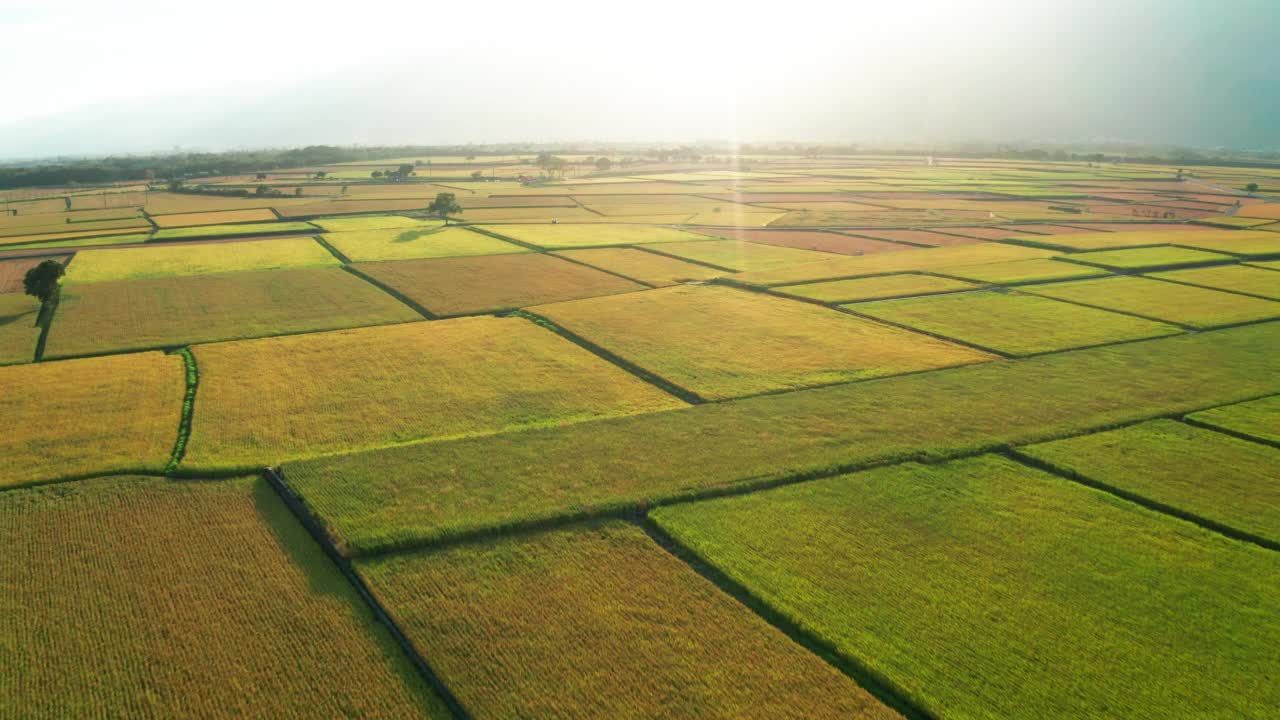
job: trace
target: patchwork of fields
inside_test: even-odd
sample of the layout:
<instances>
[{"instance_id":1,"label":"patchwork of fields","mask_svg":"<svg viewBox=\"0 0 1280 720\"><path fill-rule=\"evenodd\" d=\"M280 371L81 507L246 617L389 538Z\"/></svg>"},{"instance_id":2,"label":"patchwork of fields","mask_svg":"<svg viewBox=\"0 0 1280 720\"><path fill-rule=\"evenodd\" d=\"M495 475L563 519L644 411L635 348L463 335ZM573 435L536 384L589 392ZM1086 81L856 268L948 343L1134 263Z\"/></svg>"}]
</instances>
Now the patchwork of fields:
<instances>
[{"instance_id":1,"label":"patchwork of fields","mask_svg":"<svg viewBox=\"0 0 1280 720\"><path fill-rule=\"evenodd\" d=\"M364 162L194 179L184 192L146 184L11 194L0 219L0 585L0 717L867 718L1271 717L1280 702L1280 253L1279 174L1264 168L1198 168L1194 181L1159 165L759 155L737 162L646 161L597 171L596 157L568 156L568 177L541 177L532 156L478 155ZM24 293L25 273L47 259L66 267L57 292L44 302ZM438 193L453 193L462 210L445 219L426 210Z\"/></svg>"}]
</instances>

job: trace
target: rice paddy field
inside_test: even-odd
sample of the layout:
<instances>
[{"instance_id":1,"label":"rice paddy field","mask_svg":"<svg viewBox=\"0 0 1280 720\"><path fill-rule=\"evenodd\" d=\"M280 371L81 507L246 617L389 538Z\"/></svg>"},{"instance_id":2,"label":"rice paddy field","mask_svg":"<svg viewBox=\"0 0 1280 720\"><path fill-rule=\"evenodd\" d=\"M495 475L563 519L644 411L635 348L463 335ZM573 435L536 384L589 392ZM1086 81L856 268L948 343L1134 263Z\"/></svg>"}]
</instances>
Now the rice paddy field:
<instances>
[{"instance_id":1,"label":"rice paddy field","mask_svg":"<svg viewBox=\"0 0 1280 720\"><path fill-rule=\"evenodd\" d=\"M1025 292L1183 325L1200 329L1280 317L1280 302L1177 283L1164 282L1141 277L1116 277L1029 286L1024 288Z\"/></svg>"},{"instance_id":2,"label":"rice paddy field","mask_svg":"<svg viewBox=\"0 0 1280 720\"><path fill-rule=\"evenodd\" d=\"M309 238L290 238L237 243L233 245L217 243L205 243L190 245L162 245L113 249L94 249L78 252L67 271L66 282L71 284L151 278L203 275L228 272L339 265L340 261L318 243Z\"/></svg>"},{"instance_id":3,"label":"rice paddy field","mask_svg":"<svg viewBox=\"0 0 1280 720\"><path fill-rule=\"evenodd\" d=\"M680 387L710 400L868 378L990 360L988 354L849 316L824 308L736 289L692 286L670 288L532 307L531 312Z\"/></svg>"},{"instance_id":4,"label":"rice paddy field","mask_svg":"<svg viewBox=\"0 0 1280 720\"><path fill-rule=\"evenodd\" d=\"M624 278L547 254L531 253L370 263L363 263L352 266L359 272L405 296L434 315L443 317L512 310L536 304L640 290L646 286Z\"/></svg>"},{"instance_id":5,"label":"rice paddy field","mask_svg":"<svg viewBox=\"0 0 1280 720\"><path fill-rule=\"evenodd\" d=\"M1027 355L1180 333L1176 326L1031 295L993 291L956 294L863 303L851 308L859 314L1011 355Z\"/></svg>"},{"instance_id":6,"label":"rice paddy field","mask_svg":"<svg viewBox=\"0 0 1280 720\"><path fill-rule=\"evenodd\" d=\"M199 417L195 419L183 466L196 469L257 468L289 459L431 439L440 439L679 407L684 403L546 330L524 319L483 317L419 323L195 346L193 352L199 372ZM359 373L350 372L355 359L362 359ZM502 404L489 401L496 394L504 398ZM352 417L365 418L358 424L350 423Z\"/></svg>"},{"instance_id":7,"label":"rice paddy field","mask_svg":"<svg viewBox=\"0 0 1280 720\"><path fill-rule=\"evenodd\" d=\"M565 154L564 173L549 178L530 152L467 151L188 178L182 192L144 181L0 190L0 614L0 717L543 718L1272 718L1279 703L1280 583L1280 233L1273 227L1280 169L1106 162L851 155L766 150L696 161L609 150L610 170L585 151ZM67 271L44 301L23 291L26 273L48 259ZM426 209L438 192L454 193L463 210L444 221ZM372 177L412 163L415 175Z\"/></svg>"}]
</instances>

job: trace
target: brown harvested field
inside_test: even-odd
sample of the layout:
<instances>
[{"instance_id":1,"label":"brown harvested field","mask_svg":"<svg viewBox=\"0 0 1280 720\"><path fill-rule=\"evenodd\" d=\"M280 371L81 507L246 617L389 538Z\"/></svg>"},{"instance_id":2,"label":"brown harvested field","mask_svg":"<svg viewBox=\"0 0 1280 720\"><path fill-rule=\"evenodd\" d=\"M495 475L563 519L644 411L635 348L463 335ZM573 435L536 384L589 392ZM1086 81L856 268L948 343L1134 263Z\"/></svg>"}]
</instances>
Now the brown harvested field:
<instances>
[{"instance_id":1,"label":"brown harvested field","mask_svg":"<svg viewBox=\"0 0 1280 720\"><path fill-rule=\"evenodd\" d=\"M273 198L267 199L251 197L246 198L182 193L152 192L147 194L145 209L148 213L157 215L251 209L264 207L264 202L269 202L273 207L280 208L287 206L313 203L316 199L306 198Z\"/></svg>"},{"instance_id":2,"label":"brown harvested field","mask_svg":"<svg viewBox=\"0 0 1280 720\"><path fill-rule=\"evenodd\" d=\"M21 292L0 293L0 365L5 365L29 362L33 360L35 347L41 331L36 322L41 305L37 299ZM1254 269L1258 272L1269 272L1264 270Z\"/></svg>"},{"instance_id":3,"label":"brown harvested field","mask_svg":"<svg viewBox=\"0 0 1280 720\"><path fill-rule=\"evenodd\" d=\"M755 203L818 202L861 201L866 200L857 196L845 193L788 193L784 192L772 193L749 192L740 194L726 193L703 194L702 196L719 200L750 204Z\"/></svg>"},{"instance_id":4,"label":"brown harvested field","mask_svg":"<svg viewBox=\"0 0 1280 720\"><path fill-rule=\"evenodd\" d=\"M880 240L831 232L798 230L717 229L708 229L700 232L726 238L778 246L848 255L859 255L910 249L911 246Z\"/></svg>"},{"instance_id":5,"label":"brown harvested field","mask_svg":"<svg viewBox=\"0 0 1280 720\"><path fill-rule=\"evenodd\" d=\"M528 207L574 207L578 205L573 198L566 196L521 196L499 195L498 196L467 198L461 202L465 209Z\"/></svg>"},{"instance_id":6,"label":"brown harvested field","mask_svg":"<svg viewBox=\"0 0 1280 720\"><path fill-rule=\"evenodd\" d=\"M545 254L518 254L359 263L353 268L401 293L437 316L453 316L513 309L538 304L642 290L644 286L610 274Z\"/></svg>"},{"instance_id":7,"label":"brown harvested field","mask_svg":"<svg viewBox=\"0 0 1280 720\"><path fill-rule=\"evenodd\" d=\"M665 286L687 281L699 281L724 276L726 272L635 248L616 247L558 251L552 254L654 286Z\"/></svg>"},{"instance_id":8,"label":"brown harvested field","mask_svg":"<svg viewBox=\"0 0 1280 720\"><path fill-rule=\"evenodd\" d=\"M1097 223L1074 223L1070 226L1086 230L1090 232L1108 232L1165 231L1189 231L1204 230L1201 227L1174 222L1166 223L1146 223L1142 222L1126 223L1114 223L1101 222Z\"/></svg>"},{"instance_id":9,"label":"brown harvested field","mask_svg":"<svg viewBox=\"0 0 1280 720\"><path fill-rule=\"evenodd\" d=\"M1238 216L1252 218L1276 219L1280 220L1280 204L1274 203L1258 205L1242 208L1237 214Z\"/></svg>"},{"instance_id":10,"label":"brown harvested field","mask_svg":"<svg viewBox=\"0 0 1280 720\"><path fill-rule=\"evenodd\" d=\"M26 273L29 269L47 260L51 259L65 265L68 255L58 255L56 256L11 260L0 262L0 294L7 293L20 293L24 291L23 281Z\"/></svg>"},{"instance_id":11,"label":"brown harvested field","mask_svg":"<svg viewBox=\"0 0 1280 720\"><path fill-rule=\"evenodd\" d=\"M170 215L152 215L152 221L160 228L189 227L206 225L256 222L274 222L278 217L268 208L255 208L251 209L174 214Z\"/></svg>"},{"instance_id":12,"label":"brown harvested field","mask_svg":"<svg viewBox=\"0 0 1280 720\"><path fill-rule=\"evenodd\" d=\"M976 243L982 241L977 238L957 236L923 230L853 230L849 231L869 238L916 244L925 246L938 247Z\"/></svg>"}]
</instances>

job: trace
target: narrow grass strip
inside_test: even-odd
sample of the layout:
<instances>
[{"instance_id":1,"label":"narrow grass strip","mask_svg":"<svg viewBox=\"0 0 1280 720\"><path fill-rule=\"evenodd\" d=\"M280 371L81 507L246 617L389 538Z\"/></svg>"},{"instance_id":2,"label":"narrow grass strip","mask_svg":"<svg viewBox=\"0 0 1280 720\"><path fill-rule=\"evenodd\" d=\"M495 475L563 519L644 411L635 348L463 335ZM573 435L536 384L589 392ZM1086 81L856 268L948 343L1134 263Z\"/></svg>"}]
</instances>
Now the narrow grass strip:
<instances>
[{"instance_id":1,"label":"narrow grass strip","mask_svg":"<svg viewBox=\"0 0 1280 720\"><path fill-rule=\"evenodd\" d=\"M170 460L164 470L166 475L172 475L179 465L185 454L191 431L194 411L194 404L199 382L199 374L195 356L188 347L178 348L174 353L180 355L184 361L186 389L181 409L181 413L177 436Z\"/></svg>"}]
</instances>

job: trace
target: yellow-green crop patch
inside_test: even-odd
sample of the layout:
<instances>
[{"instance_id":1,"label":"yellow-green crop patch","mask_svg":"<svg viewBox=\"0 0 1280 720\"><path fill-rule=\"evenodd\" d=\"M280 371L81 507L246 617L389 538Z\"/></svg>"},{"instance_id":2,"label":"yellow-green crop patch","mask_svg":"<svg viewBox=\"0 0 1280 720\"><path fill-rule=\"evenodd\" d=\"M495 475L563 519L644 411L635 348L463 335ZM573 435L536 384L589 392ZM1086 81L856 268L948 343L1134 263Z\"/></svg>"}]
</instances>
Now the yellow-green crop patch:
<instances>
[{"instance_id":1,"label":"yellow-green crop patch","mask_svg":"<svg viewBox=\"0 0 1280 720\"><path fill-rule=\"evenodd\" d=\"M226 272L340 265L340 261L312 238L287 238L238 242L162 245L113 249L93 249L79 252L68 268L65 279L68 284L206 274Z\"/></svg>"},{"instance_id":2,"label":"yellow-green crop patch","mask_svg":"<svg viewBox=\"0 0 1280 720\"><path fill-rule=\"evenodd\" d=\"M779 293L831 303L848 303L868 300L883 299L961 291L979 288L979 284L948 278L918 274L899 274L785 286L776 289Z\"/></svg>"},{"instance_id":3,"label":"yellow-green crop patch","mask_svg":"<svg viewBox=\"0 0 1280 720\"><path fill-rule=\"evenodd\" d=\"M1019 452L1058 469L1090 481L1259 538L1280 547L1280 449L1170 420L1156 420L1125 428L1019 448Z\"/></svg>"},{"instance_id":4,"label":"yellow-green crop patch","mask_svg":"<svg viewBox=\"0 0 1280 720\"><path fill-rule=\"evenodd\" d=\"M931 717L1061 718L1070 717L1267 717L1280 701L1280 685L1268 680L1280 634L1280 556L1003 458L987 456L934 465L905 464L734 497L658 509L651 514L666 531L781 614L892 683ZM1172 658L1199 658L1202 662L1175 662Z\"/></svg>"},{"instance_id":5,"label":"yellow-green crop patch","mask_svg":"<svg viewBox=\"0 0 1280 720\"><path fill-rule=\"evenodd\" d=\"M728 596L632 525L611 521L446 549L358 561L357 569L442 680L475 717L597 717L641 719L685 714L687 708L704 718L833 718L900 718L852 681Z\"/></svg>"},{"instance_id":6,"label":"yellow-green crop patch","mask_svg":"<svg viewBox=\"0 0 1280 720\"><path fill-rule=\"evenodd\" d=\"M387 229L410 229L419 230L440 227L444 224L437 220L424 220L394 215L373 215L369 216L319 218L310 222L329 232L342 232Z\"/></svg>"},{"instance_id":7,"label":"yellow-green crop patch","mask_svg":"<svg viewBox=\"0 0 1280 720\"><path fill-rule=\"evenodd\" d=\"M458 227L444 227L437 225L424 225L420 227L337 232L324 235L322 239L354 262L501 254L529 252L526 248L486 235Z\"/></svg>"},{"instance_id":8,"label":"yellow-green crop patch","mask_svg":"<svg viewBox=\"0 0 1280 720\"><path fill-rule=\"evenodd\" d=\"M281 221L283 222L249 223L172 228L157 230L152 236L152 240L170 240L240 236L244 237L280 234L298 234L315 232L317 228L309 223L296 221Z\"/></svg>"},{"instance_id":9,"label":"yellow-green crop patch","mask_svg":"<svg viewBox=\"0 0 1280 720\"><path fill-rule=\"evenodd\" d=\"M1014 362L995 362L691 407L674 411L435 443L427 443L285 464L285 478L352 555L422 544L463 534L603 510L627 510L734 487L739 489L894 460L939 459L1017 444L1039 442L1173 413L1185 412L1280 392L1280 325L1266 324L1042 356ZM1280 435L1274 402L1270 409L1274 433Z\"/></svg>"},{"instance_id":10,"label":"yellow-green crop patch","mask_svg":"<svg viewBox=\"0 0 1280 720\"><path fill-rule=\"evenodd\" d=\"M734 271L765 271L814 262L837 256L827 253L781 246L762 244L738 240L710 240L702 239L697 241L665 244L656 249L664 253Z\"/></svg>"},{"instance_id":11,"label":"yellow-green crop patch","mask_svg":"<svg viewBox=\"0 0 1280 720\"><path fill-rule=\"evenodd\" d=\"M558 251L555 255L655 286L670 285L685 281L699 281L724 276L726 272L634 248L618 247Z\"/></svg>"},{"instance_id":12,"label":"yellow-green crop patch","mask_svg":"<svg viewBox=\"0 0 1280 720\"><path fill-rule=\"evenodd\" d=\"M767 286L793 284L892 273L912 272L1016 260L1052 257L1061 254L1055 251L993 242L981 242L968 245L922 249L853 257L837 257L771 271L745 273L735 278L741 282Z\"/></svg>"},{"instance_id":13,"label":"yellow-green crop patch","mask_svg":"<svg viewBox=\"0 0 1280 720\"><path fill-rule=\"evenodd\" d=\"M1060 259L1118 271L1140 271L1172 268L1182 266L1234 262L1235 258L1223 254L1187 248L1167 246L1150 247L1083 252L1065 256Z\"/></svg>"},{"instance_id":14,"label":"yellow-green crop patch","mask_svg":"<svg viewBox=\"0 0 1280 720\"><path fill-rule=\"evenodd\" d=\"M1280 317L1280 303L1264 299L1140 277L1116 277L1029 286L1023 288L1026 292L1085 304L1104 309L1115 310L1196 328L1206 328Z\"/></svg>"},{"instance_id":15,"label":"yellow-green crop patch","mask_svg":"<svg viewBox=\"0 0 1280 720\"><path fill-rule=\"evenodd\" d=\"M1174 334L1182 331L1175 326L1074 304L1023 294L986 291L865 303L850 307L859 313L1012 355L1027 355Z\"/></svg>"},{"instance_id":16,"label":"yellow-green crop patch","mask_svg":"<svg viewBox=\"0 0 1280 720\"><path fill-rule=\"evenodd\" d=\"M176 346L189 344L422 320L422 315L368 282L338 268L303 268L287 270L73 284L63 291L43 356L49 358Z\"/></svg>"},{"instance_id":17,"label":"yellow-green crop patch","mask_svg":"<svg viewBox=\"0 0 1280 720\"><path fill-rule=\"evenodd\" d=\"M394 289L437 316L452 316L517 309L531 305L642 290L644 286L617 276L542 253L513 254L365 263L353 266L362 273Z\"/></svg>"},{"instance_id":18,"label":"yellow-green crop patch","mask_svg":"<svg viewBox=\"0 0 1280 720\"><path fill-rule=\"evenodd\" d=\"M682 402L549 331L523 319L480 317L201 345L193 348L200 372L199 400L184 466L195 469L232 467L255 468L282 460L391 445L425 439L439 439L681 407Z\"/></svg>"},{"instance_id":19,"label":"yellow-green crop patch","mask_svg":"<svg viewBox=\"0 0 1280 720\"><path fill-rule=\"evenodd\" d=\"M55 239L38 242L9 245L3 245L3 250L39 250L129 244L146 243L151 237L150 233L130 233L119 235L96 235L63 240ZM73 237L79 235L72 232Z\"/></svg>"},{"instance_id":20,"label":"yellow-green crop patch","mask_svg":"<svg viewBox=\"0 0 1280 720\"><path fill-rule=\"evenodd\" d=\"M183 360L176 355L144 353L0 367L0 413L9 428L0 435L0 487L100 473L123 472L159 472L167 465L177 436L185 388Z\"/></svg>"},{"instance_id":21,"label":"yellow-green crop patch","mask_svg":"<svg viewBox=\"0 0 1280 720\"><path fill-rule=\"evenodd\" d=\"M262 479L194 482L142 477L119 477L0 493L0 541L6 552L0 567L0 667L0 709L25 718L116 717L355 717L452 718L347 581Z\"/></svg>"},{"instance_id":22,"label":"yellow-green crop patch","mask_svg":"<svg viewBox=\"0 0 1280 720\"><path fill-rule=\"evenodd\" d=\"M36 324L41 305L38 300L23 293L0 293L0 365L23 363L32 361L35 349L41 330Z\"/></svg>"},{"instance_id":23,"label":"yellow-green crop patch","mask_svg":"<svg viewBox=\"0 0 1280 720\"><path fill-rule=\"evenodd\" d=\"M745 291L713 286L680 286L630 294L538 306L531 311L671 382L704 397L716 399L866 378L990 360L992 356L942 341L842 314L823 307Z\"/></svg>"},{"instance_id":24,"label":"yellow-green crop patch","mask_svg":"<svg viewBox=\"0 0 1280 720\"><path fill-rule=\"evenodd\" d=\"M1085 266L1065 262L1052 258L1035 258L1033 259L961 266L956 268L937 268L934 272L971 281L1002 285L1093 277L1108 274L1105 269Z\"/></svg>"},{"instance_id":25,"label":"yellow-green crop patch","mask_svg":"<svg viewBox=\"0 0 1280 720\"><path fill-rule=\"evenodd\" d=\"M1216 289L1260 296L1280 301L1280 273L1270 270L1242 265L1225 266L1188 269L1153 274L1152 277Z\"/></svg>"},{"instance_id":26,"label":"yellow-green crop patch","mask_svg":"<svg viewBox=\"0 0 1280 720\"><path fill-rule=\"evenodd\" d=\"M1238 231L1208 236L1201 233L1190 233L1177 236L1175 241L1180 245L1250 258L1273 257L1280 255L1280 233L1265 231L1248 232Z\"/></svg>"},{"instance_id":27,"label":"yellow-green crop patch","mask_svg":"<svg viewBox=\"0 0 1280 720\"><path fill-rule=\"evenodd\" d=\"M1209 217L1196 220L1196 223L1218 227L1237 228L1251 228L1276 222L1271 218L1253 218L1237 216Z\"/></svg>"},{"instance_id":28,"label":"yellow-green crop patch","mask_svg":"<svg viewBox=\"0 0 1280 720\"><path fill-rule=\"evenodd\" d=\"M1280 395L1211 409L1189 415L1188 419L1280 445Z\"/></svg>"},{"instance_id":29,"label":"yellow-green crop patch","mask_svg":"<svg viewBox=\"0 0 1280 720\"><path fill-rule=\"evenodd\" d=\"M569 225L552 224L532 225L504 225L480 226L484 230L528 244L548 249L677 242L706 239L697 234L668 227L601 223L597 224Z\"/></svg>"},{"instance_id":30,"label":"yellow-green crop patch","mask_svg":"<svg viewBox=\"0 0 1280 720\"><path fill-rule=\"evenodd\" d=\"M1016 239L1020 242L1070 250L1100 250L1177 244L1194 247L1203 242L1218 242L1232 239L1241 240L1244 233L1233 231L1205 229L1188 229L1184 226L1175 226L1169 229L1145 230L1106 232L1045 236L1021 236Z\"/></svg>"}]
</instances>

